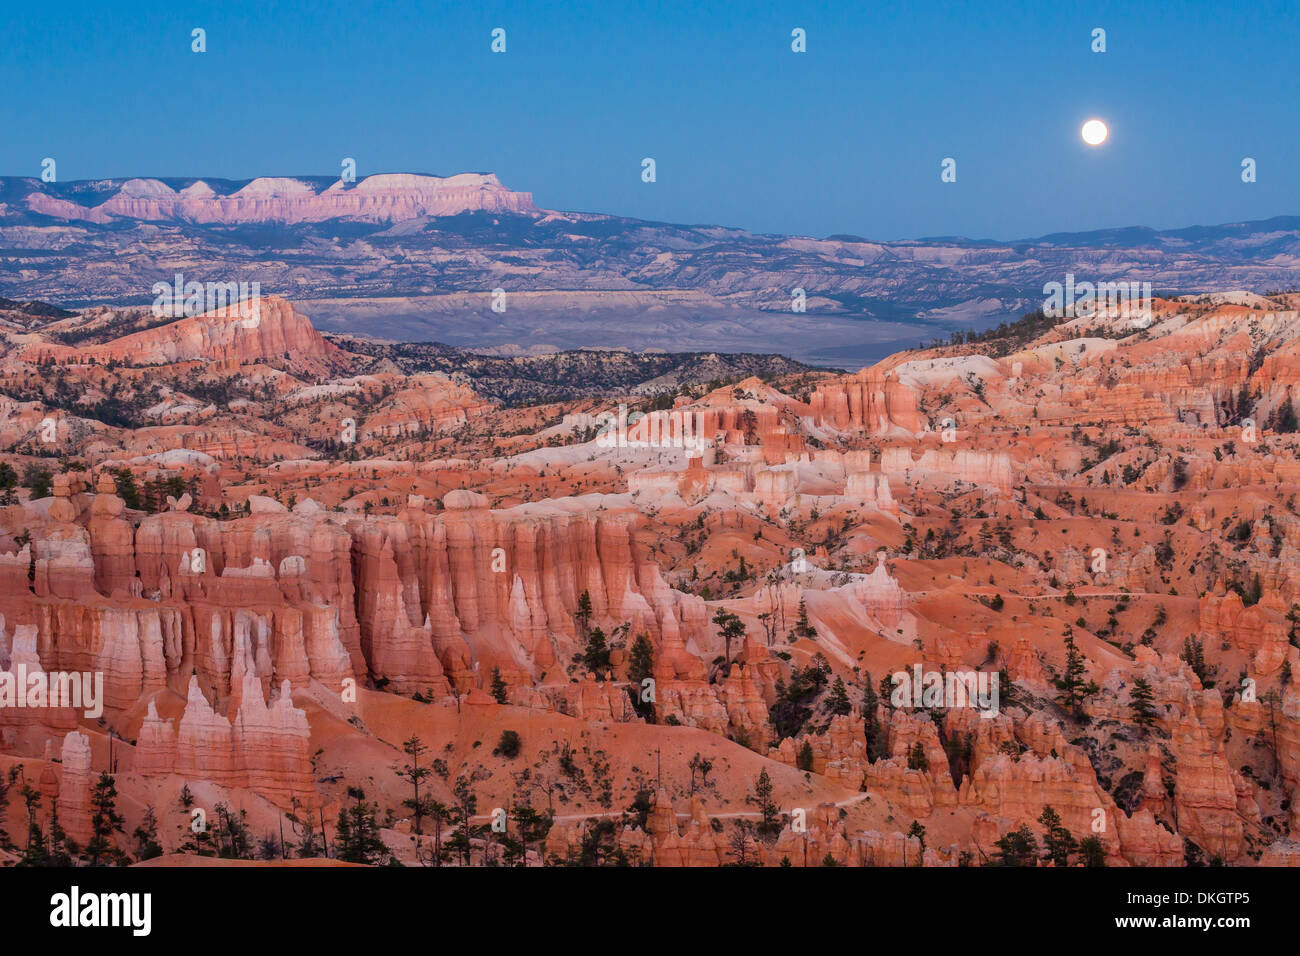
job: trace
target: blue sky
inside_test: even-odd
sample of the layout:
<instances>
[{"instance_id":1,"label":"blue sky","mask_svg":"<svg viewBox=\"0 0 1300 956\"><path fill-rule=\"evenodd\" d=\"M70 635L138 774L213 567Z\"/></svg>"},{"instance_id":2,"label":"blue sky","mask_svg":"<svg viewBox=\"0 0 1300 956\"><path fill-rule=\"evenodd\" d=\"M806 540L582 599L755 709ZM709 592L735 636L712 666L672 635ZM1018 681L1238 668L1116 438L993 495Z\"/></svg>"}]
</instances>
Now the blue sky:
<instances>
[{"instance_id":1,"label":"blue sky","mask_svg":"<svg viewBox=\"0 0 1300 956\"><path fill-rule=\"evenodd\" d=\"M338 173L342 157L356 157L359 173L492 171L546 207L811 235L850 233L883 239L946 235L1008 239L1054 232L1134 225L1166 228L1300 214L1300 4L1293 2L1139 4L959 3L485 3L317 2L11 4L0 65L0 174L37 176L43 156L56 158L60 180L136 175L246 177ZM1112 138L1098 150L1082 145L1078 127L1092 115L1108 121ZM190 52L192 28L207 30L207 53ZM1092 28L1107 30L1107 53L1090 52ZM957 159L957 183L939 181L944 157ZM1242 158L1257 160L1258 182L1241 183ZM493 27L506 29L507 53L489 51ZM807 54L790 52L794 27L807 30ZM641 159L657 162L657 183L641 182Z\"/></svg>"}]
</instances>

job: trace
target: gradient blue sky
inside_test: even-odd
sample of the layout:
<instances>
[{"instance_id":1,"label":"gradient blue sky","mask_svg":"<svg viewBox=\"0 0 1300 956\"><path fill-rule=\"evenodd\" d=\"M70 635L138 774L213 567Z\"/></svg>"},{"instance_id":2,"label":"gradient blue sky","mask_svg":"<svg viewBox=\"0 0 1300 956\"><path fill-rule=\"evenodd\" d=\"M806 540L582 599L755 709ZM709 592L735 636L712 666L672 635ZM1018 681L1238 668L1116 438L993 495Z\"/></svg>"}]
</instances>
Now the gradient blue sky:
<instances>
[{"instance_id":1,"label":"gradient blue sky","mask_svg":"<svg viewBox=\"0 0 1300 956\"><path fill-rule=\"evenodd\" d=\"M43 156L56 157L60 180L136 175L179 176L337 175L342 157L356 157L359 173L493 171L546 207L811 235L850 233L883 239L944 235L1005 238L1136 224L1165 228L1300 214L1300 2L1068 3L545 3L315 2L216 3L136 2L11 5L0 62L0 174L37 176ZM1082 145L1078 127L1094 114L1110 123L1111 140L1099 150ZM1242 184L1239 163L1248 155L1258 162L1258 183ZM808 53L790 52L790 30L798 25L808 32ZM957 158L958 183L940 183L940 160ZM190 53L190 29L207 29L208 53ZM508 53L490 53L490 30L507 29ZM657 159L658 183L641 183L640 160ZM1107 29L1108 53L1090 52L1090 31Z\"/></svg>"}]
</instances>

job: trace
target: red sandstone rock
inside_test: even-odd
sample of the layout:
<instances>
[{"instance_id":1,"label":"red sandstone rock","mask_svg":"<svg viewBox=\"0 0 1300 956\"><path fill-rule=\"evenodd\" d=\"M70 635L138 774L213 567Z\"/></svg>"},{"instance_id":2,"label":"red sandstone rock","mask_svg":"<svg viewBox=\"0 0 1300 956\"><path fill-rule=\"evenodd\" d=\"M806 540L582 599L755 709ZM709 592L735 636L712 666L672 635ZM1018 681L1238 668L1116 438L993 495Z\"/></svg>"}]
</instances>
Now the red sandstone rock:
<instances>
[{"instance_id":1,"label":"red sandstone rock","mask_svg":"<svg viewBox=\"0 0 1300 956\"><path fill-rule=\"evenodd\" d=\"M1264 819L1300 826L1300 694L1282 678L1300 666L1287 613L1300 599L1300 523L1286 505L1300 474L1285 439L1226 425L1244 383L1263 420L1300 381L1292 319L1248 316L1266 335L1257 342L1235 330L1243 315L1170 316L1168 323L1219 330L1202 338L1159 326L1147 337L1078 340L1066 326L996 360L963 347L901 356L849 378L822 378L806 405L754 379L643 417L625 436L647 448L568 444L555 419L579 425L594 403L506 410L439 376L361 374L286 304L267 299L262 331L200 315L80 349L31 332L7 354L0 380L27 395L47 373L27 361L44 355L89 396L106 386L108 371L84 359L122 361L112 375L250 383L273 397L204 408L170 386L153 428L118 429L59 411L57 437L98 474L59 473L50 497L0 505L0 664L103 673L106 725L118 734L119 788L132 811L174 784L208 785L243 806L335 805L345 785L366 777L388 807L401 802L386 782L400 742L417 729L455 777L472 776L485 806L507 805L519 766L489 751L504 729L519 730L539 787L549 786L562 740L590 779L604 759L615 808L663 782L645 828L619 827L611 839L631 857L688 866L738 862L731 838L761 768L777 781L782 812L803 804L808 824L748 850L760 864L947 865L989 857L999 836L1053 807L1076 837L1101 836L1111 865L1181 865L1187 843L1235 865L1293 863L1293 846L1270 838ZM877 708L879 760L868 760L862 684L914 666L945 671L1005 669L1016 687L991 719L961 706L938 712ZM79 712L55 707L48 713L0 711L0 752L36 760L50 734L76 730ZM794 737L776 739L777 689L820 657L829 678ZM142 483L170 476L197 490L153 513L126 509L111 471L126 464ZM89 737L39 780L83 821L90 781ZM1085 701L1086 724L1057 706L1067 626L1100 690ZM563 857L595 835L583 816L605 808L571 787L546 849ZM649 638L655 724L635 715L628 696L631 642ZM0 442L13 449L44 421L46 409L0 398ZM596 626L614 641L609 667L592 676L583 657ZM726 661L714 614L735 612L747 632ZM715 765L688 805L686 762L699 751ZM1133 722L1137 679L1152 686L1154 727ZM322 453L345 417L358 421L358 447ZM837 678L845 684L851 712L832 713L827 695ZM931 833L926 851L902 832L913 818ZM1202 647L1201 679L1187 660L1189 637ZM507 684L507 706L490 696L494 672ZM654 449L690 432L700 447ZM813 756L808 774L794 770L805 743ZM928 769L907 768L918 743ZM1247 359L1260 348L1270 379Z\"/></svg>"},{"instance_id":2,"label":"red sandstone rock","mask_svg":"<svg viewBox=\"0 0 1300 956\"><path fill-rule=\"evenodd\" d=\"M93 783L91 767L92 757L88 736L72 730L65 736L62 748L60 777L58 793L60 822L69 837L83 845L92 837L91 794Z\"/></svg>"}]
</instances>

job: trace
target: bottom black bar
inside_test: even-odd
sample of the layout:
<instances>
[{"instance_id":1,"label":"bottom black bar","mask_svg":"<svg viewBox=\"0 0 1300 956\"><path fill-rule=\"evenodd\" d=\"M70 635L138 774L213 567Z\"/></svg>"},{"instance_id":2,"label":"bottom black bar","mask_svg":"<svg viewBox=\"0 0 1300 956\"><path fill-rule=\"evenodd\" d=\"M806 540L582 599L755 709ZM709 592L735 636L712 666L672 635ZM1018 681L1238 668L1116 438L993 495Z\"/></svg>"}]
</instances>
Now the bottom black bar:
<instances>
[{"instance_id":1,"label":"bottom black bar","mask_svg":"<svg viewBox=\"0 0 1300 956\"><path fill-rule=\"evenodd\" d=\"M671 935L718 932L723 924L743 930L781 922L831 936L860 933L859 918L869 917L873 943L915 937L916 927L946 925L957 934L970 919L1002 920L1018 935L1036 930L1156 938L1163 932L1194 933L1226 943L1256 930L1279 933L1292 925L1294 886L1285 871L1266 869L860 869L835 868L703 869L432 868L415 869L243 864L211 867L151 868L6 869L0 872L0 892L10 933L90 943L100 939L115 946L235 941L337 944L354 933L389 944L425 942L472 920L496 945L509 939L544 941L559 920L614 927L624 920L670 921Z\"/></svg>"}]
</instances>

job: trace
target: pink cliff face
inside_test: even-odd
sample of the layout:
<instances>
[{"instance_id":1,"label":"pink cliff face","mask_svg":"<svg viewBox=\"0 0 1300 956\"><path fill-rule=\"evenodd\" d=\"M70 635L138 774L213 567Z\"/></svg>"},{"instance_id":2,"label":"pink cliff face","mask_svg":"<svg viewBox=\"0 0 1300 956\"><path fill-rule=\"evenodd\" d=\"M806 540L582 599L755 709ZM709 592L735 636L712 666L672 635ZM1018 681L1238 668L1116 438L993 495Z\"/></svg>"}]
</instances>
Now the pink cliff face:
<instances>
[{"instance_id":1,"label":"pink cliff face","mask_svg":"<svg viewBox=\"0 0 1300 956\"><path fill-rule=\"evenodd\" d=\"M375 222L408 220L424 216L448 216L477 211L539 216L530 194L507 190L493 174L461 174L445 178L410 174L382 174L367 177L351 185L340 181L323 191L304 181L284 178L257 178L230 195L219 195L201 181L178 191L157 180L135 179L127 181L116 194L95 207L85 207L36 192L27 201L32 210L49 215L101 223L123 218L151 221L178 220L199 223L239 224L269 222L296 223L346 219Z\"/></svg>"}]
</instances>

